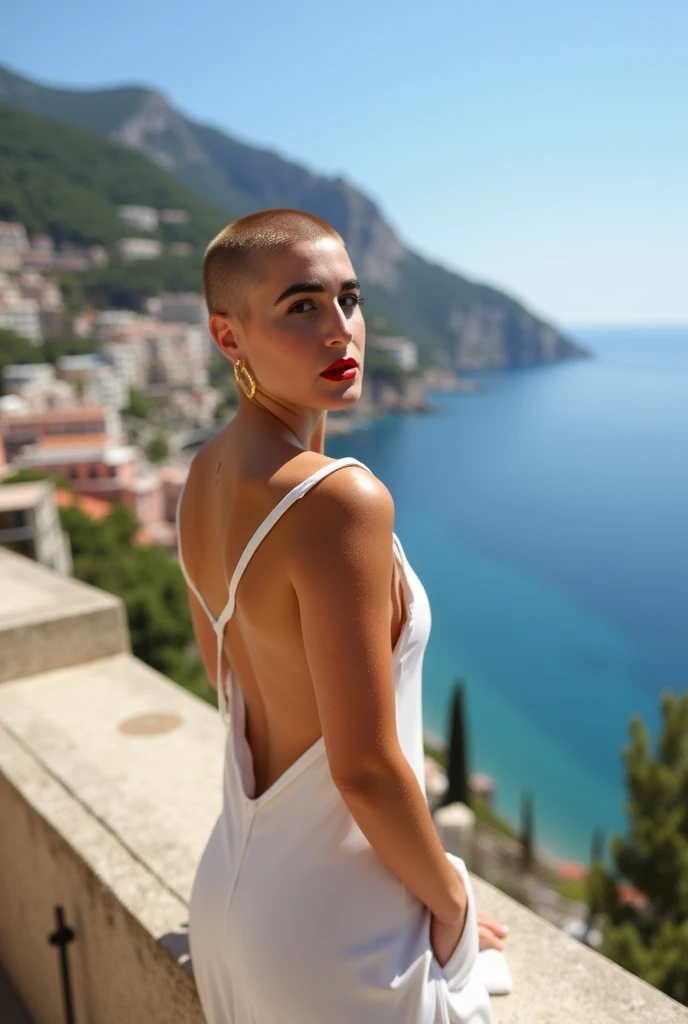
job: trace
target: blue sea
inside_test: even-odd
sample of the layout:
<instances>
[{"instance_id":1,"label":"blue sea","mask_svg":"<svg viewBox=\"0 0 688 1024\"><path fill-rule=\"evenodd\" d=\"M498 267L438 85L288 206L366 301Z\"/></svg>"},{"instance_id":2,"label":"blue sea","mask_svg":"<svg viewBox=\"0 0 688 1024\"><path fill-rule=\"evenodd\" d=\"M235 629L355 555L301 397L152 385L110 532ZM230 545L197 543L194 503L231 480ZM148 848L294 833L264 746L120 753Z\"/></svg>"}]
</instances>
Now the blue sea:
<instances>
[{"instance_id":1,"label":"blue sea","mask_svg":"<svg viewBox=\"0 0 688 1024\"><path fill-rule=\"evenodd\" d=\"M396 501L396 531L429 596L434 620L423 673L425 730L446 737L451 685L457 677L466 681L471 769L489 772L497 782L496 809L517 825L523 792L534 794L537 842L557 856L587 861L594 828L603 827L607 836L625 829L623 748L631 715L640 715L654 735L660 720L659 701L662 690L685 691L688 679L688 328L570 328L568 334L593 350L595 358L536 367L471 373L479 388L473 393L432 393L435 414L385 418L370 428L328 441L327 453L337 458L348 453L362 460L387 484Z\"/></svg>"}]
</instances>

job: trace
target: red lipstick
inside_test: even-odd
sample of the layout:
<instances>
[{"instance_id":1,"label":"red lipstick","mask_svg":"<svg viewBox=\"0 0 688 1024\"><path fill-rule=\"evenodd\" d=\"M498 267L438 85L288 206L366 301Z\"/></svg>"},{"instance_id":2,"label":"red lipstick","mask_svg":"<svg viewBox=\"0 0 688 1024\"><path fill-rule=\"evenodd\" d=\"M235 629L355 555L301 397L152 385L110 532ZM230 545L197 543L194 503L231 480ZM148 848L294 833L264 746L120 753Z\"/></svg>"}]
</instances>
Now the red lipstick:
<instances>
[{"instance_id":1,"label":"red lipstick","mask_svg":"<svg viewBox=\"0 0 688 1024\"><path fill-rule=\"evenodd\" d=\"M320 375L328 380L339 381L350 379L356 376L359 368L358 362L354 359L350 357L349 358L337 360L328 366Z\"/></svg>"}]
</instances>

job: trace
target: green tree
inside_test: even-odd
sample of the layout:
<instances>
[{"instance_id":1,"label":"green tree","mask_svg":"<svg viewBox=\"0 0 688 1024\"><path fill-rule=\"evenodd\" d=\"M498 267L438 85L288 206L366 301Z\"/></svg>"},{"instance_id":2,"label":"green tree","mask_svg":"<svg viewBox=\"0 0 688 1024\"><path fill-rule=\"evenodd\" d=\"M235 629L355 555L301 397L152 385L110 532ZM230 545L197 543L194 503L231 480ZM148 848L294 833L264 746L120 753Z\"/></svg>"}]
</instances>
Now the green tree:
<instances>
[{"instance_id":1,"label":"green tree","mask_svg":"<svg viewBox=\"0 0 688 1024\"><path fill-rule=\"evenodd\" d=\"M93 351L94 345L93 340L69 336L63 337L48 337L37 345L13 331L0 329L0 375L6 366L20 364L50 363L55 364L60 356L86 354Z\"/></svg>"},{"instance_id":2,"label":"green tree","mask_svg":"<svg viewBox=\"0 0 688 1024\"><path fill-rule=\"evenodd\" d=\"M628 829L626 836L615 836L612 842L613 868L609 871L599 866L595 905L603 912L603 953L682 1003L688 1004L688 692L680 696L666 691L661 698L661 727L654 752L647 728L636 715L630 722L630 740L623 752L626 773ZM645 897L638 901L624 901L619 894L619 882L629 883Z\"/></svg>"},{"instance_id":3,"label":"green tree","mask_svg":"<svg viewBox=\"0 0 688 1024\"><path fill-rule=\"evenodd\" d=\"M534 864L535 847L534 842L534 802L532 792L527 792L523 798L521 808L521 861L522 869L529 872L533 870Z\"/></svg>"},{"instance_id":4,"label":"green tree","mask_svg":"<svg viewBox=\"0 0 688 1024\"><path fill-rule=\"evenodd\" d=\"M49 480L53 482L55 486L72 492L72 485L65 477L58 473L51 473L27 468L17 470L10 476L6 477L0 481L3 484L11 484L18 483L35 482L43 480Z\"/></svg>"},{"instance_id":5,"label":"green tree","mask_svg":"<svg viewBox=\"0 0 688 1024\"><path fill-rule=\"evenodd\" d=\"M470 805L468 758L464 701L465 703L465 681L456 679L454 684L452 700L451 722L448 764L448 787L443 800L444 804L459 802Z\"/></svg>"},{"instance_id":6,"label":"green tree","mask_svg":"<svg viewBox=\"0 0 688 1024\"><path fill-rule=\"evenodd\" d=\"M59 336L57 337L46 337L41 346L42 361L55 364L61 356L91 354L94 350L95 346L92 339L72 336Z\"/></svg>"},{"instance_id":7,"label":"green tree","mask_svg":"<svg viewBox=\"0 0 688 1024\"><path fill-rule=\"evenodd\" d=\"M139 525L134 513L119 502L104 520L95 523L75 505L61 510L62 524L69 534L72 550L74 575L85 582L119 596L123 601L127 614L133 653L142 660L212 703L216 700L215 693L208 683L195 643L184 578L176 561L157 545L136 545L135 540Z\"/></svg>"},{"instance_id":8,"label":"green tree","mask_svg":"<svg viewBox=\"0 0 688 1024\"><path fill-rule=\"evenodd\" d=\"M151 462L156 463L164 461L169 455L169 446L166 437L159 430L154 436L147 446L146 453Z\"/></svg>"},{"instance_id":9,"label":"green tree","mask_svg":"<svg viewBox=\"0 0 688 1024\"><path fill-rule=\"evenodd\" d=\"M42 362L40 350L27 339L13 331L0 328L0 375L6 366L20 364Z\"/></svg>"},{"instance_id":10,"label":"green tree","mask_svg":"<svg viewBox=\"0 0 688 1024\"><path fill-rule=\"evenodd\" d=\"M604 862L605 844L604 832L598 828L593 835L591 847L590 867L584 885L586 899L588 908L587 919L588 928L593 927L598 916L613 895L614 885L606 871Z\"/></svg>"},{"instance_id":11,"label":"green tree","mask_svg":"<svg viewBox=\"0 0 688 1024\"><path fill-rule=\"evenodd\" d=\"M147 419L151 412L153 407L152 401L142 392L131 388L129 398L129 404L123 411L124 416L131 416L138 419Z\"/></svg>"},{"instance_id":12,"label":"green tree","mask_svg":"<svg viewBox=\"0 0 688 1024\"><path fill-rule=\"evenodd\" d=\"M209 683L196 645L184 578L178 563L157 545L142 545L135 543L139 525L136 515L119 501L102 521L93 521L76 504L60 509L61 524L70 537L74 577L120 597L126 609L133 653L142 660L212 704L216 703L216 693ZM34 470L21 470L1 483L54 479L58 485L71 489L68 483Z\"/></svg>"}]
</instances>

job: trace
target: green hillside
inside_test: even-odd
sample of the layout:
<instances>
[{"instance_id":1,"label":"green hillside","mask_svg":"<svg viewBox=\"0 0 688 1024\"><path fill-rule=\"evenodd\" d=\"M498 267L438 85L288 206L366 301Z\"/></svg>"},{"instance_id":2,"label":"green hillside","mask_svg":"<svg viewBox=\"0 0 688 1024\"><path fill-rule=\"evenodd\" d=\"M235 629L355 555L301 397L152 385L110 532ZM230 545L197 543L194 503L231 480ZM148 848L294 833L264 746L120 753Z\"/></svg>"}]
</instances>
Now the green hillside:
<instances>
[{"instance_id":1,"label":"green hillside","mask_svg":"<svg viewBox=\"0 0 688 1024\"><path fill-rule=\"evenodd\" d=\"M175 190L186 198L166 198L163 203L195 210L193 224L174 235L197 245L194 258L139 274L130 266L121 270L115 296L107 297L112 279L111 270L94 272L73 283L101 302L129 303L145 288L172 275L187 282L199 281L200 250L224 222L235 216L272 206L295 206L327 219L343 235L367 296L367 313L375 330L411 336L419 345L420 357L456 370L493 366L513 366L589 356L585 348L499 288L477 282L421 257L403 244L373 201L343 179L324 177L276 153L244 143L215 128L187 119L160 92L135 86L88 91L51 88L0 68L0 99L28 111L38 111L108 137L113 157L95 156L96 139L81 132L75 139L94 163L66 159L67 127L52 121L52 150L46 154L43 133L29 141L18 136L11 145L15 174L0 179L0 216L20 216L31 226L42 220L56 237L114 239L124 232L111 207L118 202L138 202L159 206L159 189ZM119 141L128 143L137 153L120 148ZM55 146L61 159L52 159Z\"/></svg>"},{"instance_id":2,"label":"green hillside","mask_svg":"<svg viewBox=\"0 0 688 1024\"><path fill-rule=\"evenodd\" d=\"M67 122L97 134L107 134L118 126L122 121L136 112L143 98L149 90L143 87L131 86L99 90L68 90L44 86L28 80L6 68L0 66L0 100L43 116Z\"/></svg>"},{"instance_id":3,"label":"green hillside","mask_svg":"<svg viewBox=\"0 0 688 1024\"><path fill-rule=\"evenodd\" d=\"M198 250L204 248L213 234L231 218L227 213L194 194L189 188L141 155L118 144L104 140L70 125L50 120L0 102L0 219L23 222L30 234L47 233L57 241L111 244L121 237L141 234L119 220L115 207L121 204L136 204L187 209L192 216L188 225L163 225L155 236L167 241L188 241Z\"/></svg>"}]
</instances>

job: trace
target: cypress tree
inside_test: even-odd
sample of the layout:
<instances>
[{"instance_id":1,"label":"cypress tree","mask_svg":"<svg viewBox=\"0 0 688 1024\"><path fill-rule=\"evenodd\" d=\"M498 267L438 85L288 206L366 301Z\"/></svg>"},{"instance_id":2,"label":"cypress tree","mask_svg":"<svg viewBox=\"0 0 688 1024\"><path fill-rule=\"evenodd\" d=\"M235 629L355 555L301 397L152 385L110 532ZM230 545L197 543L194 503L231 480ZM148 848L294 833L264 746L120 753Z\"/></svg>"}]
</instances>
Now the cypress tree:
<instances>
[{"instance_id":1,"label":"cypress tree","mask_svg":"<svg viewBox=\"0 0 688 1024\"><path fill-rule=\"evenodd\" d=\"M532 871L534 863L534 805L532 793L529 790L523 797L521 808L521 863L523 871Z\"/></svg>"},{"instance_id":2,"label":"cypress tree","mask_svg":"<svg viewBox=\"0 0 688 1024\"><path fill-rule=\"evenodd\" d=\"M646 726L636 715L630 722L630 740L623 752L626 770L628 830L626 836L614 836L611 847L613 867L610 871L600 865L599 896L603 913L603 941L601 952L680 1002L688 1005L688 692L680 695L664 692L661 698L662 724L654 748ZM643 895L631 901L623 900L618 883L627 883Z\"/></svg>"},{"instance_id":3,"label":"cypress tree","mask_svg":"<svg viewBox=\"0 0 688 1024\"><path fill-rule=\"evenodd\" d=\"M593 926L596 917L603 907L606 901L606 886L604 862L605 837L602 829L596 828L593 834L591 846L590 866L585 884L587 905L587 929L590 930Z\"/></svg>"},{"instance_id":4,"label":"cypress tree","mask_svg":"<svg viewBox=\"0 0 688 1024\"><path fill-rule=\"evenodd\" d=\"M454 684L452 699L451 724L450 732L448 766L448 787L443 801L445 805L457 802L469 805L470 801L469 790L468 758L464 703L465 695L465 682L457 679Z\"/></svg>"},{"instance_id":5,"label":"cypress tree","mask_svg":"<svg viewBox=\"0 0 688 1024\"><path fill-rule=\"evenodd\" d=\"M599 828L594 830L591 847L591 866L597 861L604 861L604 853L605 839L603 830Z\"/></svg>"}]
</instances>

